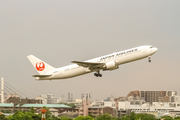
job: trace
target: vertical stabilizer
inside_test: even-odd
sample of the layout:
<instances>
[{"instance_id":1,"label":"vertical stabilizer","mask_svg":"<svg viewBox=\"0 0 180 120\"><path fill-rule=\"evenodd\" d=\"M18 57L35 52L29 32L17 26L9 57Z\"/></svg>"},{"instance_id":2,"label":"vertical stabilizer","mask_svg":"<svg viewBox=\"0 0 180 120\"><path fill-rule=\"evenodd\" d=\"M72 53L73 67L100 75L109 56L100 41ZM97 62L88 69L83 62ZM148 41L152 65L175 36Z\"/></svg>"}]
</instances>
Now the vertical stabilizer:
<instances>
[{"instance_id":1,"label":"vertical stabilizer","mask_svg":"<svg viewBox=\"0 0 180 120\"><path fill-rule=\"evenodd\" d=\"M30 55L26 57L30 60L30 61L34 67L40 75L46 74L46 73L55 69L55 68L51 66L43 61L32 55Z\"/></svg>"}]
</instances>

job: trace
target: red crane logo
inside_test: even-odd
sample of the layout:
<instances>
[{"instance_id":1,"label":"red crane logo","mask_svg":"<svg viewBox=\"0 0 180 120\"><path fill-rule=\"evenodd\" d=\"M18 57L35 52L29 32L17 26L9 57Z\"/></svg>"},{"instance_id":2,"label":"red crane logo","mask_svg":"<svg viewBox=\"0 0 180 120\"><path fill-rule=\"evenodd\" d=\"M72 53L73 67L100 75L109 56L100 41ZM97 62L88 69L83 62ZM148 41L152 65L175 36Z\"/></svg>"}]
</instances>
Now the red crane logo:
<instances>
[{"instance_id":1,"label":"red crane logo","mask_svg":"<svg viewBox=\"0 0 180 120\"><path fill-rule=\"evenodd\" d=\"M41 61L42 62L37 62L36 65L36 69L39 71L43 71L45 68L45 64Z\"/></svg>"}]
</instances>

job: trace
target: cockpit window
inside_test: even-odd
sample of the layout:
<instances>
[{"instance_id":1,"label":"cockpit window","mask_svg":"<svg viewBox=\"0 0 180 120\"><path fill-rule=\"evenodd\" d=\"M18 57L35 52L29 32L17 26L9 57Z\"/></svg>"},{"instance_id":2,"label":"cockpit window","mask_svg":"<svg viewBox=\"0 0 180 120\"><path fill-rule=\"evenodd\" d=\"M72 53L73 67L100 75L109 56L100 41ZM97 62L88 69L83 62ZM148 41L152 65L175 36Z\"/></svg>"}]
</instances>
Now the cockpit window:
<instances>
[{"instance_id":1,"label":"cockpit window","mask_svg":"<svg viewBox=\"0 0 180 120\"><path fill-rule=\"evenodd\" d=\"M153 48L153 46L149 47L152 48Z\"/></svg>"}]
</instances>

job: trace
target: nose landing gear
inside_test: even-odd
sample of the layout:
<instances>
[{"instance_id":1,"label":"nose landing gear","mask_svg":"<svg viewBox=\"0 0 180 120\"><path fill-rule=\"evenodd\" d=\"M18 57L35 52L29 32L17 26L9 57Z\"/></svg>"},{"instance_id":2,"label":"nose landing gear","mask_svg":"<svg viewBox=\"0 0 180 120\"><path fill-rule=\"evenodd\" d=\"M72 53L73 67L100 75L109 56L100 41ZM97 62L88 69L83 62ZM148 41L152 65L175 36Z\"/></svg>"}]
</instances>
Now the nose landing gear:
<instances>
[{"instance_id":1,"label":"nose landing gear","mask_svg":"<svg viewBox=\"0 0 180 120\"><path fill-rule=\"evenodd\" d=\"M148 59L150 59L147 61L151 62L151 57L149 55Z\"/></svg>"},{"instance_id":2,"label":"nose landing gear","mask_svg":"<svg viewBox=\"0 0 180 120\"><path fill-rule=\"evenodd\" d=\"M97 77L102 77L102 74L99 73L99 71L96 71L98 72L93 74Z\"/></svg>"}]
</instances>

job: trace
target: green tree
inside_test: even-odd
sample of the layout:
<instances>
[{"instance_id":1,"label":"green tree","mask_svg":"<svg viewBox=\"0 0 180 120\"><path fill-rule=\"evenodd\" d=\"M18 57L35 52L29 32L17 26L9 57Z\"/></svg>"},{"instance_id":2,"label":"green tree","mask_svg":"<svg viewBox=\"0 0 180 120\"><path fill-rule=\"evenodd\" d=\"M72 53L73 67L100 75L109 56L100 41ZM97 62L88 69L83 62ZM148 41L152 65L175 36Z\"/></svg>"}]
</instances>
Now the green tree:
<instances>
[{"instance_id":1,"label":"green tree","mask_svg":"<svg viewBox=\"0 0 180 120\"><path fill-rule=\"evenodd\" d=\"M9 120L33 120L32 117L32 113L28 112L17 111L14 115L11 115L7 117L8 119Z\"/></svg>"},{"instance_id":2,"label":"green tree","mask_svg":"<svg viewBox=\"0 0 180 120\"><path fill-rule=\"evenodd\" d=\"M33 114L32 117L33 120L41 120L41 116L36 114Z\"/></svg>"},{"instance_id":3,"label":"green tree","mask_svg":"<svg viewBox=\"0 0 180 120\"><path fill-rule=\"evenodd\" d=\"M46 119L47 120L61 120L61 119L54 116L52 116Z\"/></svg>"},{"instance_id":4,"label":"green tree","mask_svg":"<svg viewBox=\"0 0 180 120\"><path fill-rule=\"evenodd\" d=\"M135 118L137 119L135 120L140 120L138 119L145 120L157 120L154 115L148 114L144 114L140 113L142 114L136 114Z\"/></svg>"},{"instance_id":5,"label":"green tree","mask_svg":"<svg viewBox=\"0 0 180 120\"><path fill-rule=\"evenodd\" d=\"M136 119L136 115L135 112L131 112L130 119L131 120L135 120Z\"/></svg>"},{"instance_id":6,"label":"green tree","mask_svg":"<svg viewBox=\"0 0 180 120\"><path fill-rule=\"evenodd\" d=\"M69 106L74 109L75 108L76 108L75 104L71 103L67 104L69 103L65 103L61 102L58 104L63 104Z\"/></svg>"},{"instance_id":7,"label":"green tree","mask_svg":"<svg viewBox=\"0 0 180 120\"><path fill-rule=\"evenodd\" d=\"M62 120L71 120L73 119L66 117L68 116L63 116L59 118Z\"/></svg>"},{"instance_id":8,"label":"green tree","mask_svg":"<svg viewBox=\"0 0 180 120\"><path fill-rule=\"evenodd\" d=\"M120 119L123 120L160 120L158 119L153 115L149 114L142 113L138 114L137 114L133 112L128 116L124 116Z\"/></svg>"},{"instance_id":9,"label":"green tree","mask_svg":"<svg viewBox=\"0 0 180 120\"><path fill-rule=\"evenodd\" d=\"M32 117L33 114L30 112L25 112L23 116L23 119L21 120L33 120Z\"/></svg>"},{"instance_id":10,"label":"green tree","mask_svg":"<svg viewBox=\"0 0 180 120\"><path fill-rule=\"evenodd\" d=\"M161 119L166 120L173 120L173 118L169 116L164 116L162 117L161 118Z\"/></svg>"},{"instance_id":11,"label":"green tree","mask_svg":"<svg viewBox=\"0 0 180 120\"><path fill-rule=\"evenodd\" d=\"M90 113L87 115L93 118L96 118Z\"/></svg>"},{"instance_id":12,"label":"green tree","mask_svg":"<svg viewBox=\"0 0 180 120\"><path fill-rule=\"evenodd\" d=\"M180 120L180 117L175 117L174 120Z\"/></svg>"},{"instance_id":13,"label":"green tree","mask_svg":"<svg viewBox=\"0 0 180 120\"><path fill-rule=\"evenodd\" d=\"M31 107L30 111L32 114L36 114L35 113L34 107Z\"/></svg>"},{"instance_id":14,"label":"green tree","mask_svg":"<svg viewBox=\"0 0 180 120\"><path fill-rule=\"evenodd\" d=\"M112 117L111 120L121 120L121 118L116 117Z\"/></svg>"},{"instance_id":15,"label":"green tree","mask_svg":"<svg viewBox=\"0 0 180 120\"><path fill-rule=\"evenodd\" d=\"M9 110L1 110L2 113L11 113L11 111Z\"/></svg>"},{"instance_id":16,"label":"green tree","mask_svg":"<svg viewBox=\"0 0 180 120\"><path fill-rule=\"evenodd\" d=\"M112 116L111 115L106 113L107 114L100 115L96 117L96 120L111 120L112 118Z\"/></svg>"},{"instance_id":17,"label":"green tree","mask_svg":"<svg viewBox=\"0 0 180 120\"><path fill-rule=\"evenodd\" d=\"M14 120L12 115L10 115L6 117L8 118L6 119L10 120Z\"/></svg>"},{"instance_id":18,"label":"green tree","mask_svg":"<svg viewBox=\"0 0 180 120\"><path fill-rule=\"evenodd\" d=\"M76 117L74 120L94 120L94 118L90 116L85 116L87 117L81 116Z\"/></svg>"},{"instance_id":19,"label":"green tree","mask_svg":"<svg viewBox=\"0 0 180 120\"><path fill-rule=\"evenodd\" d=\"M8 120L5 115L1 114L0 116L0 120Z\"/></svg>"},{"instance_id":20,"label":"green tree","mask_svg":"<svg viewBox=\"0 0 180 120\"><path fill-rule=\"evenodd\" d=\"M76 108L75 104L71 103L70 104L66 104L69 106L74 109L75 108Z\"/></svg>"}]
</instances>

